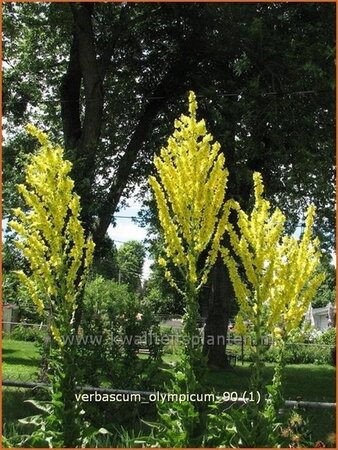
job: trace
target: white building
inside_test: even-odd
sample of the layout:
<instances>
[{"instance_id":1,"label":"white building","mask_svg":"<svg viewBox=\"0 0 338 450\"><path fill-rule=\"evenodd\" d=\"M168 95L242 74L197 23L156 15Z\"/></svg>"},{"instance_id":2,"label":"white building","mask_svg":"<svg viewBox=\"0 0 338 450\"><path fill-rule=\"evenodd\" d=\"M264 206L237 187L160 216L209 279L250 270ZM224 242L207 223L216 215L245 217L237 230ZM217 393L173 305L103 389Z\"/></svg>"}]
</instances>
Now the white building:
<instances>
[{"instance_id":1,"label":"white building","mask_svg":"<svg viewBox=\"0 0 338 450\"><path fill-rule=\"evenodd\" d=\"M310 306L306 314L305 319L307 321L316 329L320 331L324 331L331 327L334 327L336 323L336 306L329 303L327 306L319 308L313 308Z\"/></svg>"}]
</instances>

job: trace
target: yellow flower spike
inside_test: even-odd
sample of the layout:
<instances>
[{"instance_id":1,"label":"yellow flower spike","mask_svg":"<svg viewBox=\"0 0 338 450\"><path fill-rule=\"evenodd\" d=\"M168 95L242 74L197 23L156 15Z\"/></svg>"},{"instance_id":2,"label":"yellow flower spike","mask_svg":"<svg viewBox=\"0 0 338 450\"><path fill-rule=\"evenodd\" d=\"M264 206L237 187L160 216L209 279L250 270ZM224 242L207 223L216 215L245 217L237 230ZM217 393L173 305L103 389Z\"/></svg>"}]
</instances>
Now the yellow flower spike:
<instances>
[{"instance_id":1,"label":"yellow flower spike","mask_svg":"<svg viewBox=\"0 0 338 450\"><path fill-rule=\"evenodd\" d=\"M306 224L304 232L300 240L284 235L285 216L277 209L271 213L270 203L263 198L264 188L262 178L259 173L253 173L255 203L251 214L246 214L233 202L229 203L229 208L237 211L239 234L229 222L226 226L232 248L239 259L244 270L244 274L239 273L236 262L227 249L222 250L223 258L228 270L240 308L241 315L263 333L269 332L277 338L286 340L293 329L299 326L308 307L317 290L324 278L323 274L316 275L320 257L318 238L312 239L312 230L315 214L315 208L310 206L306 215ZM280 323L284 324L284 333L278 332Z\"/></svg>"},{"instance_id":2,"label":"yellow flower spike","mask_svg":"<svg viewBox=\"0 0 338 450\"><path fill-rule=\"evenodd\" d=\"M196 117L197 105L196 96L194 92L192 91L190 91L189 94L189 112L192 118L194 118Z\"/></svg>"},{"instance_id":3,"label":"yellow flower spike","mask_svg":"<svg viewBox=\"0 0 338 450\"><path fill-rule=\"evenodd\" d=\"M30 268L30 277L22 272L17 273L20 282L25 285L38 312L42 315L48 310L54 311L54 337L60 345L60 336L56 333L65 332L64 326L70 329L73 312L76 308L77 298L84 284L93 258L94 244L91 238L87 240L79 218L81 210L79 197L73 191L74 182L68 175L72 166L70 162L63 159L63 151L61 147L52 145L47 135L32 125L27 125L26 130L40 141L41 147L26 166L25 171L25 184L21 184L17 188L27 207L27 212L15 207L13 211L14 219L8 225L16 232L18 236L15 244L27 261Z\"/></svg>"},{"instance_id":4,"label":"yellow flower spike","mask_svg":"<svg viewBox=\"0 0 338 450\"><path fill-rule=\"evenodd\" d=\"M25 128L28 133L37 138L42 146L49 144L48 136L43 132L33 125L32 124L28 124Z\"/></svg>"},{"instance_id":5,"label":"yellow flower spike","mask_svg":"<svg viewBox=\"0 0 338 450\"><path fill-rule=\"evenodd\" d=\"M282 339L282 331L280 327L275 327L273 331L273 335L276 340L278 340Z\"/></svg>"},{"instance_id":6,"label":"yellow flower spike","mask_svg":"<svg viewBox=\"0 0 338 450\"><path fill-rule=\"evenodd\" d=\"M225 228L223 217L226 213L224 206L224 199L228 175L228 171L224 167L224 155L220 153L220 145L216 142L212 143L212 136L207 132L204 120L196 121L197 103L195 93L189 92L189 116L182 115L174 123L175 130L172 136L168 139L166 147L161 149L160 155L154 158L154 164L157 170L157 175L149 177L149 183L152 189L157 204L158 214L164 237L164 252L174 265L182 270L186 281L196 284L200 288L207 278L207 274L217 257L220 240ZM206 260L206 266L198 272L197 265L199 255L207 250Z\"/></svg>"}]
</instances>

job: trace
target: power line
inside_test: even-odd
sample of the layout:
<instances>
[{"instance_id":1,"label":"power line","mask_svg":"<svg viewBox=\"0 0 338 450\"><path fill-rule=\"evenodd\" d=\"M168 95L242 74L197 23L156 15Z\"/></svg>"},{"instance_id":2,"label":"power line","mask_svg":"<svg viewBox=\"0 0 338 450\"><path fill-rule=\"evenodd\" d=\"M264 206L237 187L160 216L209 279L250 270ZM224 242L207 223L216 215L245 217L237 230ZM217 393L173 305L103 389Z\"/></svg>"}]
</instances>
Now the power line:
<instances>
[{"instance_id":1,"label":"power line","mask_svg":"<svg viewBox=\"0 0 338 450\"><path fill-rule=\"evenodd\" d=\"M206 98L211 100L215 98L230 97L244 97L252 95L261 96L261 97L268 96L282 96L305 95L315 95L323 93L328 93L333 91L330 90L305 90L301 91L281 91L259 92L254 91L242 92L226 92L211 96L201 95L196 95L197 98ZM18 103L32 104L51 103L56 103L60 104L67 103L79 103L80 100L45 99L33 100L16 100L15 98L10 100L3 100L2 102L3 104L15 102ZM161 100L168 99L168 96L152 96L146 97L138 95L133 96L135 97L118 96L119 99L154 100ZM101 99L83 99L84 103L97 102L101 102Z\"/></svg>"},{"instance_id":2,"label":"power line","mask_svg":"<svg viewBox=\"0 0 338 450\"><path fill-rule=\"evenodd\" d=\"M112 238L111 239L115 242L124 244L122 243L126 243L130 241L122 241Z\"/></svg>"},{"instance_id":3,"label":"power line","mask_svg":"<svg viewBox=\"0 0 338 450\"><path fill-rule=\"evenodd\" d=\"M129 219L137 219L137 216L114 216L114 218Z\"/></svg>"}]
</instances>

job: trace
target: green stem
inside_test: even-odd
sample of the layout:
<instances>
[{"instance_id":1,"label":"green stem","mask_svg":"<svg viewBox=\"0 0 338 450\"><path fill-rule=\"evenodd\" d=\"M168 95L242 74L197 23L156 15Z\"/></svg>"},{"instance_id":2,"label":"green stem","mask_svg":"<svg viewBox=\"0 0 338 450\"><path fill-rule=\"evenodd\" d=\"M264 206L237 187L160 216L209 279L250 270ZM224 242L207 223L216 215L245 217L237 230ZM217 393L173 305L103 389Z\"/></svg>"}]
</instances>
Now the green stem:
<instances>
[{"instance_id":1,"label":"green stem","mask_svg":"<svg viewBox=\"0 0 338 450\"><path fill-rule=\"evenodd\" d=\"M262 345L262 329L264 329L264 326L262 318L262 305L260 299L260 295L259 290L257 290L256 297L257 313L256 317L256 321L254 325L255 342L254 361L252 378L251 379L252 383L251 383L255 398L256 398L258 392L262 393L263 383L263 366L264 368Z\"/></svg>"},{"instance_id":2,"label":"green stem","mask_svg":"<svg viewBox=\"0 0 338 450\"><path fill-rule=\"evenodd\" d=\"M76 354L76 346L69 344L65 344L55 348L51 356L52 360L52 402L54 406L54 414L60 424L63 437L63 441L64 447L69 448L77 447L80 434L79 421L79 408L76 402L76 381L77 377ZM71 316L65 314L56 322L61 335L70 337L70 343L76 336L76 328L70 325Z\"/></svg>"},{"instance_id":3,"label":"green stem","mask_svg":"<svg viewBox=\"0 0 338 450\"><path fill-rule=\"evenodd\" d=\"M284 341L280 341L278 345L277 362L274 370L274 374L272 383L273 387L273 394L271 397L271 402L274 409L276 416L279 410L284 404L283 391L282 392L283 379L285 364L285 345Z\"/></svg>"}]
</instances>

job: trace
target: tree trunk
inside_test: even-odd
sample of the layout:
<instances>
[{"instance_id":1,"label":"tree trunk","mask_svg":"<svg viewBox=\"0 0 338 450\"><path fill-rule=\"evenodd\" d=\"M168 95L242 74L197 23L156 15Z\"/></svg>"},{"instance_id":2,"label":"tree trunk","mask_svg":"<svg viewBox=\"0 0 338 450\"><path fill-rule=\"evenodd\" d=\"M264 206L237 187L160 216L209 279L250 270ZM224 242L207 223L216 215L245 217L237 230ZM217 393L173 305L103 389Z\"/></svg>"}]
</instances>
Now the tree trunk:
<instances>
[{"instance_id":1,"label":"tree trunk","mask_svg":"<svg viewBox=\"0 0 338 450\"><path fill-rule=\"evenodd\" d=\"M61 114L63 126L66 154L74 164L72 174L75 184L75 190L82 198L82 220L87 233L92 232L92 214L93 192L92 188L95 180L95 160L101 132L103 107L103 79L96 53L95 43L92 25L92 16L93 6L89 4L70 4L74 20L73 40L70 51L70 56L67 71L61 82ZM80 95L83 85L84 97L84 114L81 118Z\"/></svg>"},{"instance_id":2,"label":"tree trunk","mask_svg":"<svg viewBox=\"0 0 338 450\"><path fill-rule=\"evenodd\" d=\"M208 356L208 365L212 367L223 368L228 364L226 356L226 344L227 332L231 314L235 308L235 298L231 282L228 274L228 270L224 264L221 256L219 256L213 269L211 279L211 291L209 296L208 311L205 329L204 351ZM226 165L229 171L228 187L226 195L226 198L236 198L238 201L238 192L244 188L242 180L238 180L236 162L236 126L236 119L230 109L223 121L227 124L227 140L223 147L225 149ZM229 247L228 239L224 236L222 244ZM233 215L230 214L229 220L233 220ZM247 188L243 190L246 192Z\"/></svg>"},{"instance_id":3,"label":"tree trunk","mask_svg":"<svg viewBox=\"0 0 338 450\"><path fill-rule=\"evenodd\" d=\"M208 357L208 364L210 367L223 368L227 366L226 349L226 344L227 332L233 297L233 292L226 268L221 257L219 256L213 269L212 276L212 284L207 317L204 335L204 352Z\"/></svg>"}]
</instances>

